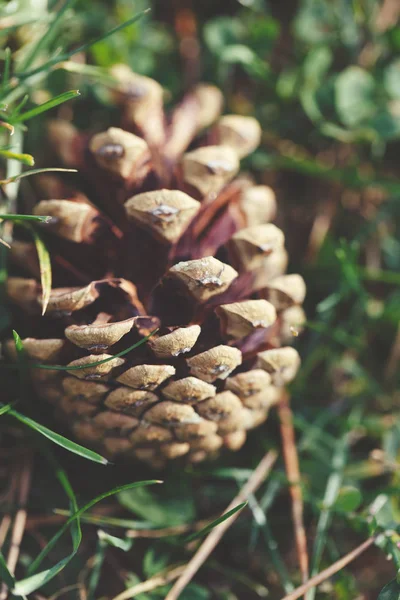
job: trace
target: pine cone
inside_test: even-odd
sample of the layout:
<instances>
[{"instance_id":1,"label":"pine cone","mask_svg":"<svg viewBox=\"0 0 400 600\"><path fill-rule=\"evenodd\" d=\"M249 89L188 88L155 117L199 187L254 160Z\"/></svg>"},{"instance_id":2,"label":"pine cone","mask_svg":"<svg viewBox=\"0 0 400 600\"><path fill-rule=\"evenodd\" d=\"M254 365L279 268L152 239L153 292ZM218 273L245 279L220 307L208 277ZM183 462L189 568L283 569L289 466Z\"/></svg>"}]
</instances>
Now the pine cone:
<instances>
[{"instance_id":1,"label":"pine cone","mask_svg":"<svg viewBox=\"0 0 400 600\"><path fill-rule=\"evenodd\" d=\"M223 447L237 451L245 441L247 431L266 421L269 408L280 399L281 388L295 377L300 361L297 351L287 345L305 320L301 305L305 295L305 283L299 275L284 275L287 263L283 232L271 223L276 211L274 191L238 174L241 160L258 146L262 132L259 123L250 116L220 115L223 103L221 92L211 85L198 85L167 117L164 112L162 89L156 82L119 65L112 70L119 83L113 99L121 108L123 129L114 127L89 137L77 131L70 123L55 120L50 127L50 140L64 165L80 169L81 191L71 189L52 177L41 179L42 200L34 206L33 214L53 217L41 230L51 254L54 282L46 314L41 318L41 290L38 282L39 270L32 243L16 239L11 251L15 274L30 272L32 278L10 277L7 286L10 299L18 307L17 322L27 337L23 341L28 356L37 363L68 365L71 371L32 369L32 378L39 394L53 406L57 415L70 426L77 439L111 457L134 457L161 468L168 460L183 456L193 463L215 456ZM112 357L158 329L148 342L122 357ZM106 359L101 365L73 370Z\"/></svg>"}]
</instances>

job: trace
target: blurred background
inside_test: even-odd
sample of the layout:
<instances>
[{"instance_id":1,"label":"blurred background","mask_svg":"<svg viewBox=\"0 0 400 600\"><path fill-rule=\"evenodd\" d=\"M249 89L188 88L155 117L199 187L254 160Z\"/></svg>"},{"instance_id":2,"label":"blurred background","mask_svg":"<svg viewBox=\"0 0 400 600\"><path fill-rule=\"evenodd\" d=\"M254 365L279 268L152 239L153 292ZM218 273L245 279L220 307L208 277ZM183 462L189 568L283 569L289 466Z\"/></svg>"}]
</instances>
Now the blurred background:
<instances>
[{"instance_id":1,"label":"blurred background","mask_svg":"<svg viewBox=\"0 0 400 600\"><path fill-rule=\"evenodd\" d=\"M400 4L398 0L115 0L79 0L72 2L37 0L0 2L0 38L3 76L0 100L5 122L28 96L24 110L50 101L71 89L79 89L81 96L27 120L23 140L10 137L8 128L2 128L2 180L21 171L9 164L9 151L32 155L38 167L51 166L45 132L48 118L66 117L85 131L98 131L118 122L120 114L110 98L108 69L117 62L129 65L133 71L156 79L164 86L167 105L174 104L193 83L204 81L216 84L225 94L225 111L254 116L262 123L263 139L259 150L244 160L244 170L274 189L278 203L277 224L284 230L291 261L288 271L302 274L307 283L306 324L295 345L302 356L302 370L290 390L300 467L308 546L314 575L373 535L375 543L346 569L340 569L306 599L374 600L383 586L394 579L400 564L399 393L400 323ZM272 415L239 453L221 458L218 463L165 475L162 491L137 489L108 500L82 522L84 536L78 554L58 576L31 596L37 598L114 598L127 587L139 591L123 597L155 600L167 596L168 583L141 594L136 586L190 559L193 547L147 532L172 526L187 527L219 514L229 503L267 449L281 447L278 418ZM279 599L301 584L291 521L291 501L283 460L280 456L272 474L181 597L193 600ZM66 498L55 482L55 468L37 456L28 501L28 521L16 571L21 574L65 520ZM118 467L107 470L56 449L55 454L70 478L81 505L113 486L152 476L140 467L132 474ZM27 448L37 448L24 431L1 416L2 451L0 513L0 547L5 519L16 514L19 501L6 492ZM50 565L71 553L71 541L66 534L52 551ZM30 65L33 50L42 37L41 64L48 65L36 73ZM105 34L150 7L148 14L109 36ZM393 600L399 597L399 586L395 581L380 599ZM4 332L11 327L6 305L0 309L0 324ZM29 75L15 80L6 72L9 67ZM3 387L11 386L8 373L0 372ZM28 177L21 185L26 194L32 193ZM9 185L6 192L11 199L20 190Z\"/></svg>"}]
</instances>

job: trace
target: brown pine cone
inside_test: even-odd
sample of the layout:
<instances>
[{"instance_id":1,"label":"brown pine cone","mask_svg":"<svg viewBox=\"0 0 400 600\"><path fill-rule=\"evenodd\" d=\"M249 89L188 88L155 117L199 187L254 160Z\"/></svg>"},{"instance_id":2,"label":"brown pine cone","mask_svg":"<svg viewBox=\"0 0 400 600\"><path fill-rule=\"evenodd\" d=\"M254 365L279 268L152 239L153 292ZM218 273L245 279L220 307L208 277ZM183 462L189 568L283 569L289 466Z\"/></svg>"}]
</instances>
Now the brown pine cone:
<instances>
[{"instance_id":1,"label":"brown pine cone","mask_svg":"<svg viewBox=\"0 0 400 600\"><path fill-rule=\"evenodd\" d=\"M279 400L282 386L294 379L300 363L298 351L287 345L305 320L301 305L305 295L305 283L299 275L284 275L287 263L283 232L271 223L276 211L274 191L239 175L240 160L258 147L262 131L258 122L250 116L220 115L223 103L221 92L211 85L199 85L168 115L164 114L162 89L156 82L117 65L112 73L120 82L113 98L121 108L123 129L114 127L90 137L79 132L69 123L55 120L50 127L51 143L64 165L78 167L83 191L71 190L50 176L41 180L42 199L34 207L33 214L53 217L41 230L51 254L55 282L45 316L41 317L41 294L38 265L32 243L16 239L11 251L15 274L30 273L31 278L9 277L7 288L10 299L18 308L17 321L24 332L26 353L34 362L83 367L110 357L100 365L69 371L31 369L37 393L46 398L81 443L91 446L110 457L134 457L161 468L168 460L183 456L193 463L215 456L224 447L237 451L245 442L246 432L265 421L270 407ZM147 343L121 357L112 357L157 329ZM7 344L13 355L13 342Z\"/></svg>"}]
</instances>

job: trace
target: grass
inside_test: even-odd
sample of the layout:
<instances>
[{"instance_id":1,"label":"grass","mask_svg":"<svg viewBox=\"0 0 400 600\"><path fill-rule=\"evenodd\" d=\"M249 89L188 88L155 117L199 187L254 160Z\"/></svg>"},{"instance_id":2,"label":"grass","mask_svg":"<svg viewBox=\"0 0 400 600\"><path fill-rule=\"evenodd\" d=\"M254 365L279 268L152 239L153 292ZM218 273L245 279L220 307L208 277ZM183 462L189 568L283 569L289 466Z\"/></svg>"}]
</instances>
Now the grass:
<instances>
[{"instance_id":1,"label":"grass","mask_svg":"<svg viewBox=\"0 0 400 600\"><path fill-rule=\"evenodd\" d=\"M8 397L16 372L0 370L5 397L0 408L0 578L18 597L38 593L47 598L145 599L174 598L174 581L187 578L187 565L195 563L193 578L179 596L182 600L284 598L351 600L358 598L392 600L399 597L400 539L399 469L400 437L399 419L400 179L397 164L400 139L399 80L400 23L390 16L389 3L375 0L301 0L295 9L293 3L253 2L145 2L78 0L43 3L35 19L17 3L0 2L0 39L3 65L0 91L1 183L0 216L4 242L11 243L13 226L28 226L36 241L49 294L49 256L34 221L45 219L17 213L19 186L32 193L27 178L48 169L31 169L41 143L40 131L48 114L73 105L77 121L92 128L110 111L103 93L110 81L106 69L115 62L125 62L140 73L159 79L173 100L192 77L188 38L197 35L201 50L199 69L204 80L217 83L225 93L227 110L252 113L263 123L263 145L245 164L260 181L275 187L291 259L290 271L302 273L307 283L306 309L308 321L296 344L302 356L302 370L291 388L286 422L290 436L282 437L278 413L252 435L241 453L223 456L218 462L176 473L172 467L162 474L163 483L152 487L147 467L97 464L103 459L59 433L43 408L29 406L31 391L24 373L23 345L15 338L20 352L20 398ZM252 490L259 463L272 451L277 458ZM11 322L1 295L0 325L4 334L10 334ZM291 511L305 524L306 549L297 543L300 522L293 529ZM298 455L300 480L293 476L293 452ZM3 284L6 277L5 247L0 246ZM87 65L70 59L78 53L85 53ZM153 13L137 21L149 4ZM305 574L304 551L309 559L309 574ZM203 544L212 545L207 558ZM0 600L8 596L3 586Z\"/></svg>"}]
</instances>

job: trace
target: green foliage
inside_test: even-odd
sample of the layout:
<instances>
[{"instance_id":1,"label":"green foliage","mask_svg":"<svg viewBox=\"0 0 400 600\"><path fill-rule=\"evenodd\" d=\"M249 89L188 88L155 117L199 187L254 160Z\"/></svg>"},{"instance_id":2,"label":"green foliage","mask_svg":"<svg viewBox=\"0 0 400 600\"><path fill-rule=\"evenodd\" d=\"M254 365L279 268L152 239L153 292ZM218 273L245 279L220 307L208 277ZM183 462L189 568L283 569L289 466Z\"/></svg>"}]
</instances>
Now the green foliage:
<instances>
[{"instance_id":1,"label":"green foliage","mask_svg":"<svg viewBox=\"0 0 400 600\"><path fill-rule=\"evenodd\" d=\"M337 511L350 512L357 510L360 506L362 504L363 498L360 490L352 486L343 486L339 491L334 507Z\"/></svg>"},{"instance_id":2,"label":"green foliage","mask_svg":"<svg viewBox=\"0 0 400 600\"><path fill-rule=\"evenodd\" d=\"M247 502L245 502L240 504L213 521L208 525L203 528L199 531L185 538L184 542L187 543L204 536L217 526L225 521L238 512L242 510L246 505L247 507Z\"/></svg>"},{"instance_id":3,"label":"green foliage","mask_svg":"<svg viewBox=\"0 0 400 600\"><path fill-rule=\"evenodd\" d=\"M141 488L134 490L129 490L121 493L118 497L120 503L130 511L139 516L144 518L159 527L175 526L189 523L193 520L195 512L193 496L191 495L188 481L184 479L180 480L169 478L169 481L158 490L152 491Z\"/></svg>"},{"instance_id":4,"label":"green foliage","mask_svg":"<svg viewBox=\"0 0 400 600\"><path fill-rule=\"evenodd\" d=\"M125 489L139 488L142 486L152 485L161 482L153 480L133 483L118 487L102 494L92 500L74 513L65 523L62 527L43 549L30 566L28 570L29 576L15 584L12 590L15 595L25 596L39 589L61 572L77 553L82 539L82 534L80 529L79 520L81 515L102 500L118 493ZM70 525L77 523L76 527L72 527L72 532L73 550L69 555L50 568L38 573L34 573L47 555L52 549L61 537L68 529Z\"/></svg>"},{"instance_id":5,"label":"green foliage","mask_svg":"<svg viewBox=\"0 0 400 600\"><path fill-rule=\"evenodd\" d=\"M105 458L94 452L68 439L61 435L54 432L30 418L25 416L12 408L8 408L5 412L8 416L11 416L51 441L55 444L67 450L84 458L104 465L108 464L108 462Z\"/></svg>"},{"instance_id":6,"label":"green foliage","mask_svg":"<svg viewBox=\"0 0 400 600\"><path fill-rule=\"evenodd\" d=\"M400 585L397 580L393 580L384 587L381 591L379 595L377 600L400 600Z\"/></svg>"}]
</instances>

